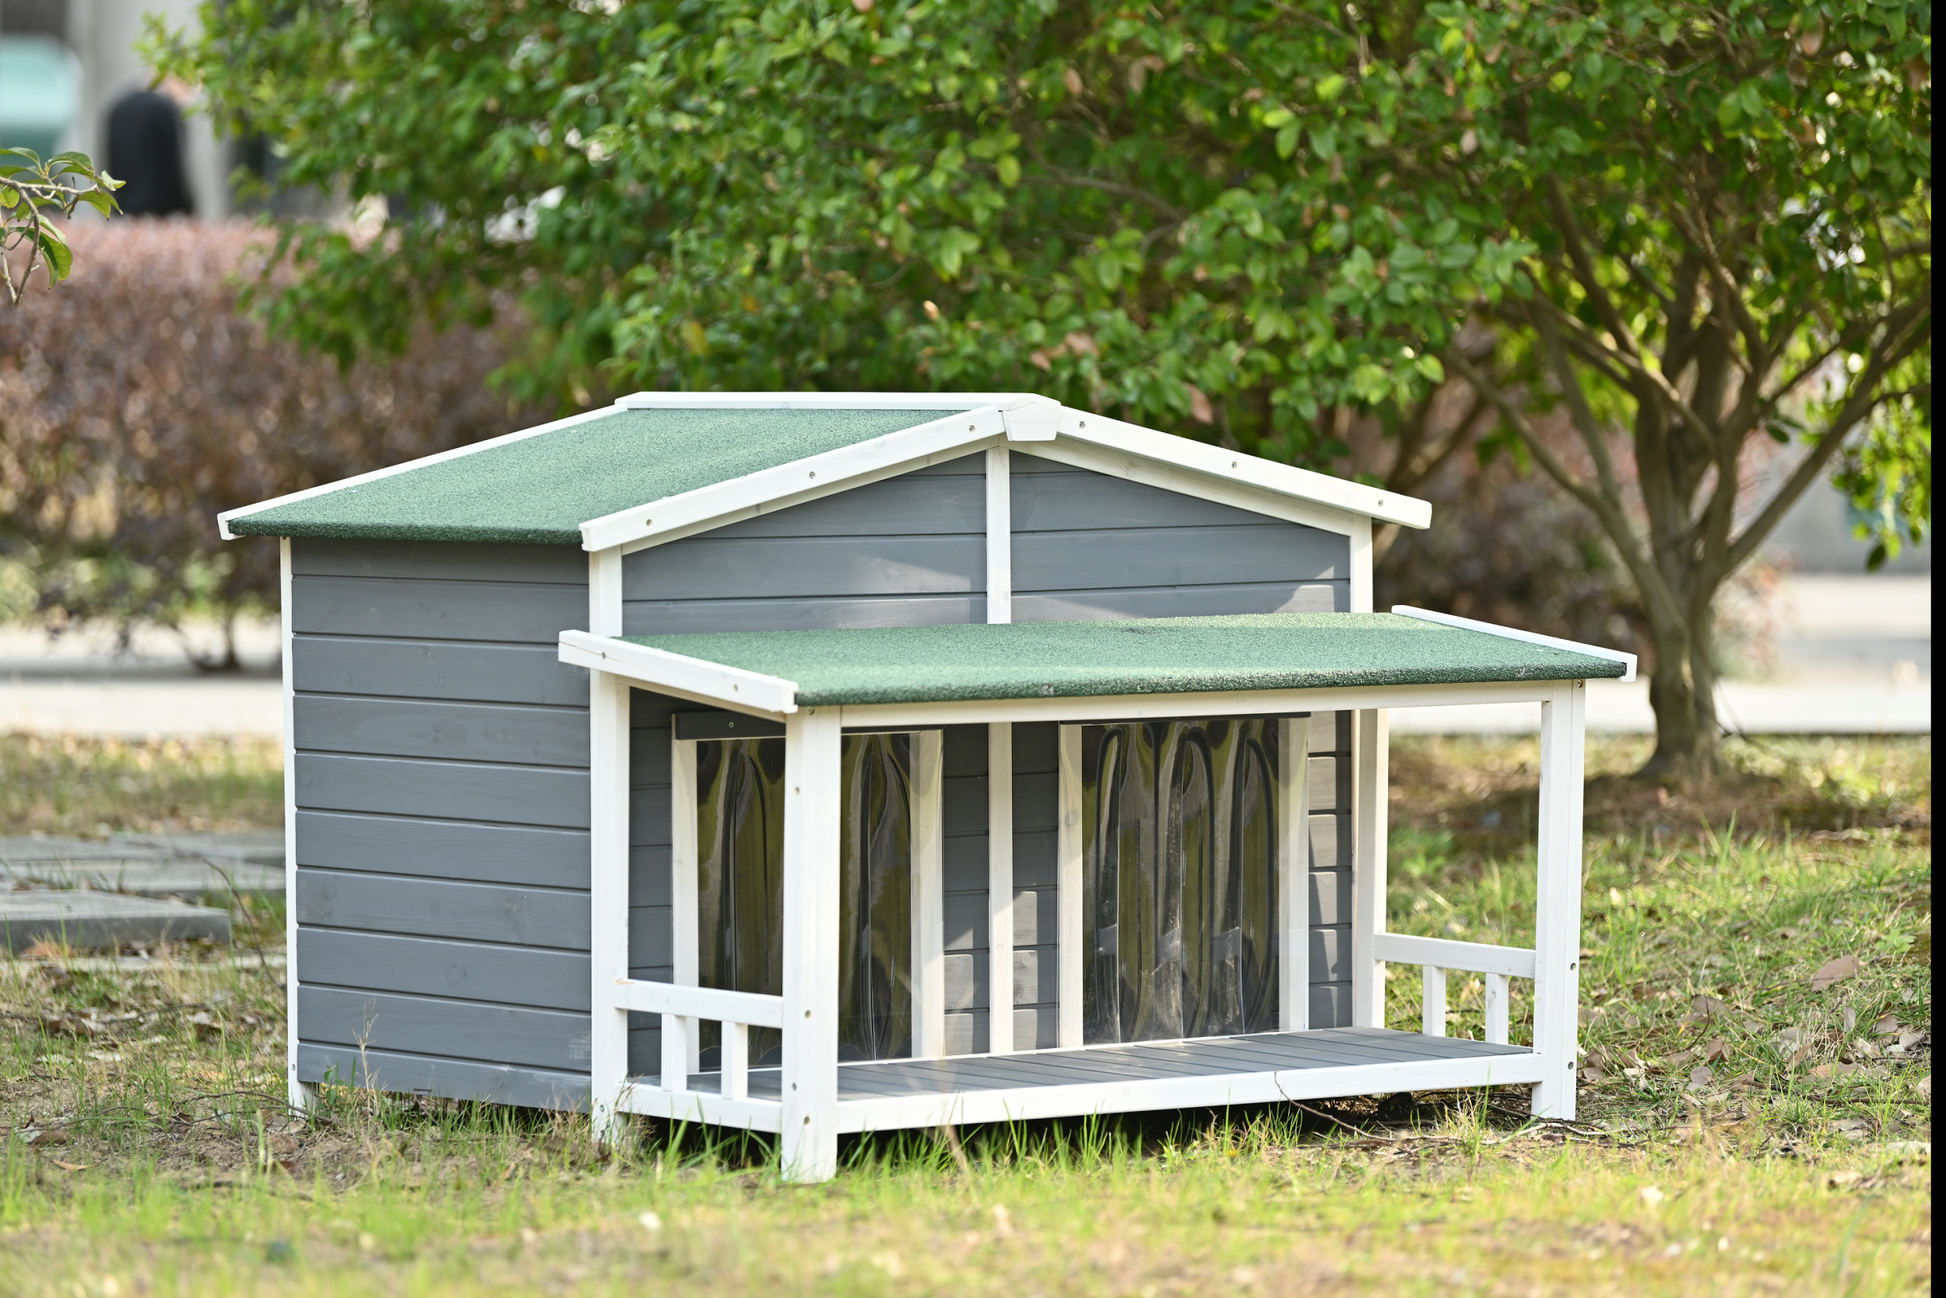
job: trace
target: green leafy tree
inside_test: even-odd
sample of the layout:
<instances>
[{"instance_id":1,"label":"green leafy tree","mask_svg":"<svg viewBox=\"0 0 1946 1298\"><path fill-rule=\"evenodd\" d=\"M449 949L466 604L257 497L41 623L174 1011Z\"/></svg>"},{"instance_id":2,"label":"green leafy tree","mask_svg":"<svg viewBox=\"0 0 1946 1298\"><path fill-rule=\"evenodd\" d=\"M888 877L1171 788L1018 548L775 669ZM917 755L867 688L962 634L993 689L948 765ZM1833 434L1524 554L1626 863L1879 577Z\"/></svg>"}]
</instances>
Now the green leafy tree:
<instances>
[{"instance_id":1,"label":"green leafy tree","mask_svg":"<svg viewBox=\"0 0 1946 1298\"><path fill-rule=\"evenodd\" d=\"M1143 8L1001 0L555 5L513 0L359 6L231 1L204 9L201 38L160 51L167 70L198 80L228 123L266 133L285 159L284 180L386 199L392 220L376 238L293 225L285 249L308 273L265 303L283 328L342 357L403 342L416 319L478 316L495 287L518 287L539 330L513 381L575 400L604 385L758 388L1032 387L1071 402L1288 460L1333 460L1353 415L1375 415L1399 435L1387 477L1400 489L1467 446L1475 420L1428 435L1431 391L1458 382L1502 422L1493 440L1530 459L1597 518L1634 581L1655 640L1656 769L1707 767L1715 752L1711 605L1717 591L1808 486L1835 469L1890 550L1929 521L1930 10L1912 3L1356 5L1300 0ZM1782 488L1756 503L1739 487L1751 445L1767 437L1797 444L1801 458ZM1574 455L1543 435L1536 413L1555 405L1573 427Z\"/></svg>"},{"instance_id":2,"label":"green leafy tree","mask_svg":"<svg viewBox=\"0 0 1946 1298\"><path fill-rule=\"evenodd\" d=\"M124 184L96 169L87 154L66 151L43 162L35 151L22 148L0 149L0 279L4 280L10 305L19 304L35 270L40 269L50 285L67 277L72 266L72 252L56 218L68 219L83 202L93 207L105 218L119 210L112 193Z\"/></svg>"}]
</instances>

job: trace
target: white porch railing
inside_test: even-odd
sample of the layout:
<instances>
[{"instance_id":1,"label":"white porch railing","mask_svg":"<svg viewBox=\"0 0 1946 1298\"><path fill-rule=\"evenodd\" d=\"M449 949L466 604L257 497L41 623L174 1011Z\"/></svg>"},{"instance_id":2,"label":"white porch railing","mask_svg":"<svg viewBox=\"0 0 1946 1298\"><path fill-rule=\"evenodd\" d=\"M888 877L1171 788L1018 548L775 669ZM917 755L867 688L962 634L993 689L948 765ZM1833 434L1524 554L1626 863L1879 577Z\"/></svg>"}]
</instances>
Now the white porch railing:
<instances>
[{"instance_id":1,"label":"white porch railing","mask_svg":"<svg viewBox=\"0 0 1946 1298\"><path fill-rule=\"evenodd\" d=\"M1534 979L1537 959L1533 950L1378 932L1373 938L1373 957L1379 961L1421 965L1423 986L1422 1033L1433 1036L1444 1036L1447 1010L1446 972L1452 970L1481 973L1485 981L1485 1041L1507 1045L1509 1033L1509 978Z\"/></svg>"},{"instance_id":2,"label":"white porch railing","mask_svg":"<svg viewBox=\"0 0 1946 1298\"><path fill-rule=\"evenodd\" d=\"M718 1022L722 1027L719 1097L727 1101L748 1101L748 1032L751 1027L782 1028L784 1020L783 998L779 996L629 979L616 980L616 1004L620 1009L661 1014L661 1073L657 1089L675 1095L687 1094L692 1046L698 1039L700 1024L705 1020Z\"/></svg>"}]
</instances>

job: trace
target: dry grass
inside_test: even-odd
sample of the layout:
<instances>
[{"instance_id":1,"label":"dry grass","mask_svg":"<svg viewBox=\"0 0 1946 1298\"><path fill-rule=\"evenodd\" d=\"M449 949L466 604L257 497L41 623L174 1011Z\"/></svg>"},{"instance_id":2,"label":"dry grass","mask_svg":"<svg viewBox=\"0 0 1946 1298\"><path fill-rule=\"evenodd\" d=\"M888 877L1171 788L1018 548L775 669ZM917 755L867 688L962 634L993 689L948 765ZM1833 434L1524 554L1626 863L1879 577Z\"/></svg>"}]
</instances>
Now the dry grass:
<instances>
[{"instance_id":1,"label":"dry grass","mask_svg":"<svg viewBox=\"0 0 1946 1298\"><path fill-rule=\"evenodd\" d=\"M100 838L115 832L210 832L281 826L282 818L281 748L276 740L250 738L134 741L0 735L0 836L39 834Z\"/></svg>"},{"instance_id":2,"label":"dry grass","mask_svg":"<svg viewBox=\"0 0 1946 1298\"><path fill-rule=\"evenodd\" d=\"M1930 1288L1930 744L1874 747L1805 744L1726 833L1711 804L1676 804L1645 826L1595 807L1587 857L1583 1124L1528 1125L1515 1093L1419 1096L1416 1103L1315 1105L1321 1116L1271 1110L969 1130L964 1168L931 1133L847 1143L838 1180L812 1189L780 1185L766 1145L642 1125L618 1157L595 1157L580 1118L329 1090L318 1122L290 1123L280 1107L283 1043L279 970L210 957L89 971L42 961L0 966L0 1123L0 1294L684 1292L1209 1294L1914 1293ZM1518 743L1400 745L1407 790L1393 852L1396 927L1516 939L1532 886L1506 820L1523 795ZM1395 980L1394 1023L1416 1021L1416 978ZM1859 956L1859 970L1816 990L1811 974L1842 955ZM1461 994L1453 1030L1477 1033L1474 1006ZM1597 771L1633 760L1625 748L1597 747Z\"/></svg>"}]
</instances>

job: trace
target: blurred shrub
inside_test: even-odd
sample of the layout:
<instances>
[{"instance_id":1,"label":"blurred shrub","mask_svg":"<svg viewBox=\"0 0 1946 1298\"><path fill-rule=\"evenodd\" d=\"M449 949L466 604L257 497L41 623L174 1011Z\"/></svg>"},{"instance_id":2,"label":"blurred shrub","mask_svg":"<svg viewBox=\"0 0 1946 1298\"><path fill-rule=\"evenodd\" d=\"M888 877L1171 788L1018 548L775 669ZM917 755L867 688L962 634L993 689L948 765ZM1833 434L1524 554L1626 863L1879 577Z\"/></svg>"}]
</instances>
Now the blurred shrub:
<instances>
[{"instance_id":1,"label":"blurred shrub","mask_svg":"<svg viewBox=\"0 0 1946 1298\"><path fill-rule=\"evenodd\" d=\"M422 337L399 359L340 372L332 361L268 339L260 323L235 311L237 277L265 254L269 237L246 225L132 220L71 227L76 269L70 281L0 314L0 617L29 618L55 629L86 620L174 625L193 613L231 621L237 613L277 607L277 544L270 539L219 540L216 512L438 451L539 421L542 414L513 408L485 382L519 340L505 324Z\"/></svg>"}]
</instances>

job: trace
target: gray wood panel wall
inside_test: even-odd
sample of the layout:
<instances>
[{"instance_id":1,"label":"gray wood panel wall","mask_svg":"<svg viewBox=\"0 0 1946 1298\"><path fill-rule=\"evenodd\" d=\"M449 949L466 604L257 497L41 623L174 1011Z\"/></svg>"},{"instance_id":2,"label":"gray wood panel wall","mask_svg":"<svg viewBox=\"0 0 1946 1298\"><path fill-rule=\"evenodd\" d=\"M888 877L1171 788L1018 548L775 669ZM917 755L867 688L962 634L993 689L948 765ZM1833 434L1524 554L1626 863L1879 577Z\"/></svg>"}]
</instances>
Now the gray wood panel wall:
<instances>
[{"instance_id":1,"label":"gray wood panel wall","mask_svg":"<svg viewBox=\"0 0 1946 1298\"><path fill-rule=\"evenodd\" d=\"M985 484L983 455L973 455L631 554L624 561L625 628L630 635L781 629L933 625L985 621Z\"/></svg>"},{"instance_id":2,"label":"gray wood panel wall","mask_svg":"<svg viewBox=\"0 0 1946 1298\"><path fill-rule=\"evenodd\" d=\"M1017 452L1011 456L1013 615L1015 622L1349 610L1350 549L1345 536Z\"/></svg>"},{"instance_id":3,"label":"gray wood panel wall","mask_svg":"<svg viewBox=\"0 0 1946 1298\"><path fill-rule=\"evenodd\" d=\"M585 673L556 661L558 631L586 627L586 556L575 548L298 540L292 541L295 722L300 1077L364 1082L384 1088L563 1108L584 1102L588 1051L588 687Z\"/></svg>"}]
</instances>

